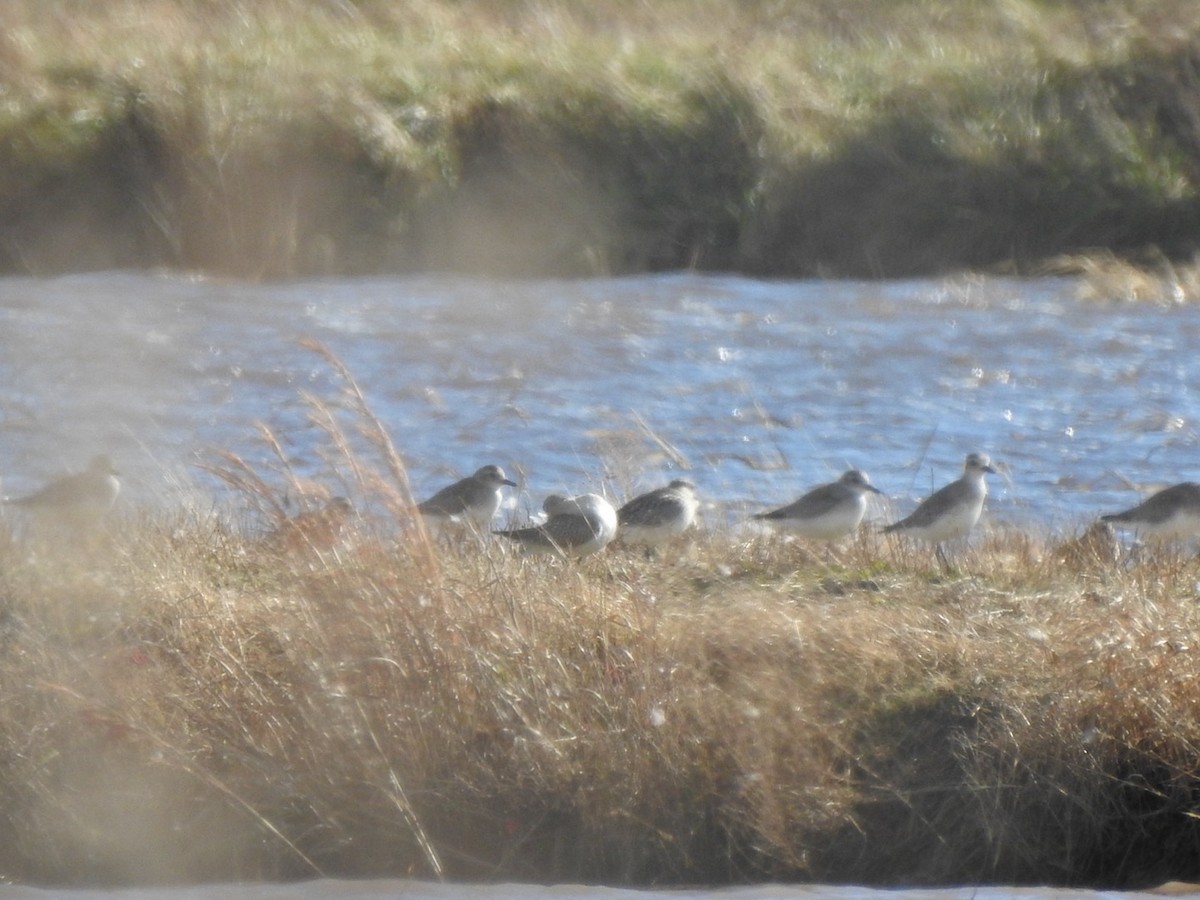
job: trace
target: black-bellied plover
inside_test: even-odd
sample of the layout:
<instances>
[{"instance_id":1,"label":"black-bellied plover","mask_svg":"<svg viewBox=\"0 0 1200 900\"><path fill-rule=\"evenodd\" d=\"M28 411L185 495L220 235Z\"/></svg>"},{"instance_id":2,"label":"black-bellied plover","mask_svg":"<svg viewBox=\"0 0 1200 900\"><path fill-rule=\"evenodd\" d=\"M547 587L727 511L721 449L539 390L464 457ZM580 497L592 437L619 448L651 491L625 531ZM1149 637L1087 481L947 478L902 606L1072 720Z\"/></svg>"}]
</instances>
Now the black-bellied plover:
<instances>
[{"instance_id":1,"label":"black-bellied plover","mask_svg":"<svg viewBox=\"0 0 1200 900\"><path fill-rule=\"evenodd\" d=\"M983 453L971 453L966 458L962 477L939 489L922 502L909 516L884 528L884 533L901 533L935 545L938 557L943 565L947 564L941 545L945 542L966 537L980 518L987 494L985 475L997 471L991 466L989 457Z\"/></svg>"},{"instance_id":2,"label":"black-bellied plover","mask_svg":"<svg viewBox=\"0 0 1200 900\"><path fill-rule=\"evenodd\" d=\"M619 537L622 543L645 547L648 553L658 546L678 536L694 523L699 504L693 483L685 479L674 479L666 486L638 495L623 505L617 512L619 527Z\"/></svg>"},{"instance_id":3,"label":"black-bellied plover","mask_svg":"<svg viewBox=\"0 0 1200 900\"><path fill-rule=\"evenodd\" d=\"M480 533L486 533L502 501L501 487L506 486L516 487L516 483L508 478L498 465L485 465L469 476L441 489L428 499L420 503L417 508L434 531L448 524L455 524L472 528Z\"/></svg>"},{"instance_id":4,"label":"black-bellied plover","mask_svg":"<svg viewBox=\"0 0 1200 900\"><path fill-rule=\"evenodd\" d=\"M618 519L616 511L608 501L593 492L573 497L549 495L542 505L547 517L546 522L525 528L501 530L494 532L519 544L526 552L537 553L551 552L570 557L583 557L603 549L617 535Z\"/></svg>"},{"instance_id":5,"label":"black-bellied plover","mask_svg":"<svg viewBox=\"0 0 1200 900\"><path fill-rule=\"evenodd\" d=\"M54 480L35 492L26 496L5 500L10 504L27 510L40 526L61 527L75 529L93 526L113 507L120 491L119 474L108 455L96 455L86 470Z\"/></svg>"},{"instance_id":6,"label":"black-bellied plover","mask_svg":"<svg viewBox=\"0 0 1200 900\"><path fill-rule=\"evenodd\" d=\"M799 536L816 540L833 541L851 533L860 525L867 508L867 493L882 493L871 485L868 476L860 470L850 469L841 475L837 481L814 488L789 505L768 512L756 514L752 517Z\"/></svg>"},{"instance_id":7,"label":"black-bellied plover","mask_svg":"<svg viewBox=\"0 0 1200 900\"><path fill-rule=\"evenodd\" d=\"M1102 521L1133 530L1138 537L1164 541L1187 539L1200 536L1200 483L1184 482L1163 489L1155 493L1139 504L1125 511L1101 516Z\"/></svg>"}]
</instances>

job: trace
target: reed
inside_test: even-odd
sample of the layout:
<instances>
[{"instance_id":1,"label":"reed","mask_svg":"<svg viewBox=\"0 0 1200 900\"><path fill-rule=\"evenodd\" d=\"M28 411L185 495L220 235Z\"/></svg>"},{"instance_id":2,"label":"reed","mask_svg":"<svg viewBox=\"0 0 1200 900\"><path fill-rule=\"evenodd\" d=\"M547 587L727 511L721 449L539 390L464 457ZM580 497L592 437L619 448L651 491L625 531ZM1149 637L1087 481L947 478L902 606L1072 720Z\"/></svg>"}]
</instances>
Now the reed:
<instances>
[{"instance_id":1,"label":"reed","mask_svg":"<svg viewBox=\"0 0 1200 900\"><path fill-rule=\"evenodd\" d=\"M1197 221L1194 39L1200 14L1190 0L1112 0L1095 4L934 0L900 4L821 1L802 4L493 2L323 3L312 0L81 3L70 0L10 0L0 12L0 223L0 268L35 273L103 266L165 265L256 277L441 269L527 275L626 272L693 266L768 274L900 276L971 267L1030 269L1055 257L1102 248L1131 261L1153 246L1175 262L1190 260Z\"/></svg>"},{"instance_id":2,"label":"reed","mask_svg":"<svg viewBox=\"0 0 1200 900\"><path fill-rule=\"evenodd\" d=\"M279 464L260 468L218 453L205 470L238 490L242 506L219 515L190 510L128 511L93 541L65 548L7 537L0 545L0 793L0 864L10 880L74 884L390 875L442 878L651 884L810 880L902 885L983 882L1132 886L1197 876L1196 747L1200 745L1197 560L1163 548L1130 561L1099 531L1064 539L993 529L945 573L928 552L899 547L871 530L834 549L709 526L655 561L614 547L579 564L518 556L493 541L431 544L414 518L400 454L342 368L343 394L308 402L327 438L325 479L299 479L286 467L286 439L263 432ZM325 542L281 543L270 538L279 516L335 491L354 497L358 515Z\"/></svg>"}]
</instances>

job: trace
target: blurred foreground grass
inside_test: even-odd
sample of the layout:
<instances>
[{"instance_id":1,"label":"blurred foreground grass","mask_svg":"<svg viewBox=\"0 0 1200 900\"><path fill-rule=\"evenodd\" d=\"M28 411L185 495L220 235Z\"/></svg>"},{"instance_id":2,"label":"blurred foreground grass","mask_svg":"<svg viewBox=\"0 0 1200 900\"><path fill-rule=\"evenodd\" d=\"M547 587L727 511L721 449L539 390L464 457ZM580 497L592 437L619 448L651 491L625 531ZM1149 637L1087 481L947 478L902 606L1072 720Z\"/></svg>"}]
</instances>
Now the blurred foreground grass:
<instances>
[{"instance_id":1,"label":"blurred foreground grass","mask_svg":"<svg viewBox=\"0 0 1200 900\"><path fill-rule=\"evenodd\" d=\"M15 882L88 884L400 875L510 881L668 884L803 880L899 885L997 882L1128 887L1199 875L1198 561L1162 552L1126 568L1099 553L994 534L952 575L935 574L931 557L903 553L869 535L834 555L768 539L704 533L662 561L613 550L580 566L507 557L498 546L439 552L379 537L365 521L351 528L340 545L281 555L227 525L187 515L122 520L111 538L80 557L32 554L21 544L3 548L3 652L0 656L0 867Z\"/></svg>"},{"instance_id":2,"label":"blurred foreground grass","mask_svg":"<svg viewBox=\"0 0 1200 900\"><path fill-rule=\"evenodd\" d=\"M964 0L644 3L450 2L183 0L8 0L0 9L0 269L39 272L107 266L166 265L251 276L451 269L514 275L611 273L697 266L762 274L900 276L967 267L1036 267L1052 258L1104 249L1124 261L1190 261L1200 233L1197 175L1200 156L1199 6L1190 0Z\"/></svg>"}]
</instances>

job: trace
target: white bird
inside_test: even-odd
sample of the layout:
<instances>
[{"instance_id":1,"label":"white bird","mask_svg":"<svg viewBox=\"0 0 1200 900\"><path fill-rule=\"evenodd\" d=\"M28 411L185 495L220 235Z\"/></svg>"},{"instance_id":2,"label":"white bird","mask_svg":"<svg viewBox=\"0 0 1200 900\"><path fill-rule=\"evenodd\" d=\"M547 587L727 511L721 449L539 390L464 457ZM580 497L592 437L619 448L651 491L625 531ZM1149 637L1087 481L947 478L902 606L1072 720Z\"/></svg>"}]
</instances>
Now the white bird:
<instances>
[{"instance_id":1,"label":"white bird","mask_svg":"<svg viewBox=\"0 0 1200 900\"><path fill-rule=\"evenodd\" d=\"M548 518L541 524L518 529L499 530L495 532L521 545L526 552L537 553L550 552L577 558L593 554L608 545L618 532L618 519L616 511L608 501L593 492L569 498L556 495L549 495L542 504Z\"/></svg>"},{"instance_id":2,"label":"white bird","mask_svg":"<svg viewBox=\"0 0 1200 900\"><path fill-rule=\"evenodd\" d=\"M92 459L86 470L54 480L33 493L22 497L4 500L8 504L22 508L31 513L39 524L75 529L93 527L113 507L120 491L119 474L108 455L98 455Z\"/></svg>"},{"instance_id":3,"label":"white bird","mask_svg":"<svg viewBox=\"0 0 1200 900\"><path fill-rule=\"evenodd\" d=\"M837 481L816 487L789 505L768 512L756 514L752 517L802 537L816 540L833 541L853 532L861 522L867 510L867 493L882 493L871 484L866 473L856 469L850 469L841 475Z\"/></svg>"},{"instance_id":4,"label":"white bird","mask_svg":"<svg viewBox=\"0 0 1200 900\"><path fill-rule=\"evenodd\" d=\"M485 465L471 475L441 489L416 507L425 518L426 522L436 530L448 524L464 525L483 533L490 529L491 523L502 501L501 487L506 486L516 487L516 483L508 478L498 465Z\"/></svg>"},{"instance_id":5,"label":"white bird","mask_svg":"<svg viewBox=\"0 0 1200 900\"><path fill-rule=\"evenodd\" d=\"M666 486L642 494L631 499L618 510L619 534L621 542L645 547L648 553L658 546L683 533L694 523L699 504L693 483L684 479L674 479Z\"/></svg>"},{"instance_id":6,"label":"white bird","mask_svg":"<svg viewBox=\"0 0 1200 900\"><path fill-rule=\"evenodd\" d=\"M1102 521L1134 530L1139 537L1165 541L1177 540L1200 536L1200 483L1184 482L1160 490L1141 503L1125 511L1101 516Z\"/></svg>"},{"instance_id":7,"label":"white bird","mask_svg":"<svg viewBox=\"0 0 1200 900\"><path fill-rule=\"evenodd\" d=\"M966 458L962 477L936 491L920 504L909 516L884 528L884 533L901 533L935 545L938 556L943 565L947 564L941 548L941 543L967 536L981 516L987 493L985 474L997 472L991 465L989 457L983 453L971 453Z\"/></svg>"}]
</instances>

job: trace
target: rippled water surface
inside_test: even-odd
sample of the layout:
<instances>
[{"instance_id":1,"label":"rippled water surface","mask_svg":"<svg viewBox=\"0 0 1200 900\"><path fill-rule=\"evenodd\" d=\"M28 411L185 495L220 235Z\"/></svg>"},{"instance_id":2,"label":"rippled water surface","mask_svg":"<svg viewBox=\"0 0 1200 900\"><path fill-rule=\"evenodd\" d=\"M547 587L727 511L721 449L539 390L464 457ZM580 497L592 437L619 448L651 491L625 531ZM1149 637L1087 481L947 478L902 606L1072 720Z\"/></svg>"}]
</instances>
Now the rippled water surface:
<instances>
[{"instance_id":1,"label":"rippled water surface","mask_svg":"<svg viewBox=\"0 0 1200 900\"><path fill-rule=\"evenodd\" d=\"M1096 514L1129 505L1151 486L1200 477L1200 307L1081 303L1074 282L1060 279L875 282L770 282L689 274L581 281L492 282L440 277L246 284L124 273L100 273L53 279L0 279L0 469L4 493L17 494L103 450L112 454L127 477L126 505L172 503L180 492L220 498L222 488L194 464L221 447L262 466L271 458L255 427L263 422L280 436L297 471L334 482L337 474L322 459L325 434L311 422L308 394L333 403L338 387L329 364L298 341L316 338L346 363L402 453L418 496L489 461L515 473L524 490L510 501L522 511L551 491L603 490L618 500L686 469L710 502L709 522L786 501L853 464L866 469L894 506L878 515L906 511L933 486L958 476L965 453L985 449L1004 471L992 481L991 520L1072 529Z\"/></svg>"}]
</instances>

